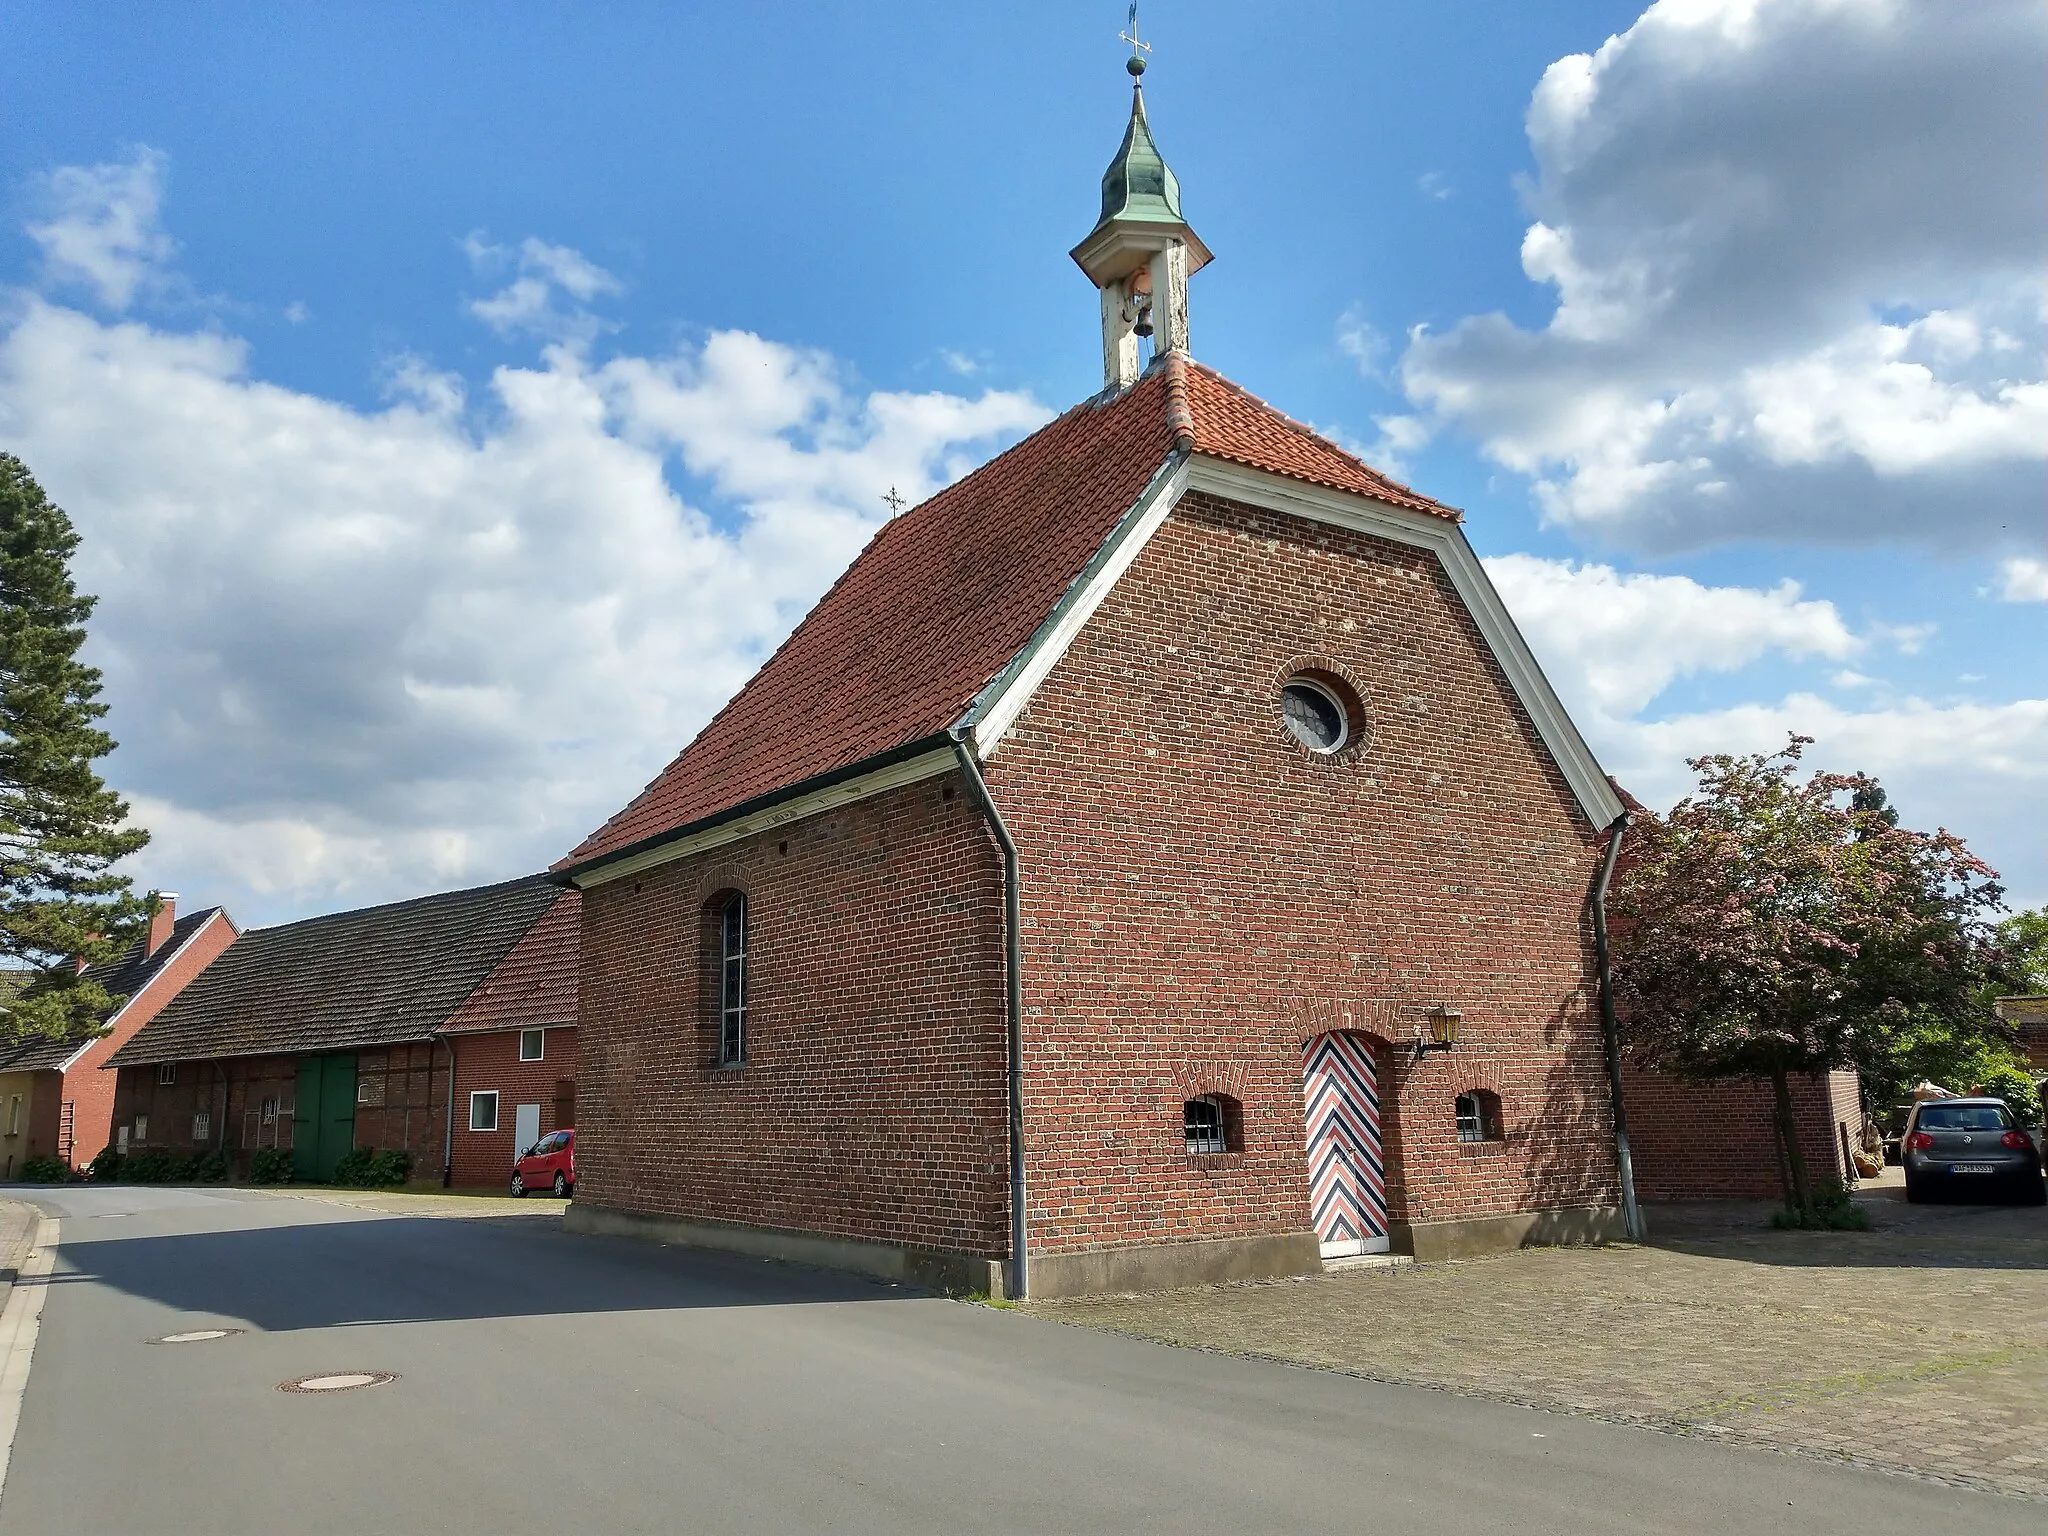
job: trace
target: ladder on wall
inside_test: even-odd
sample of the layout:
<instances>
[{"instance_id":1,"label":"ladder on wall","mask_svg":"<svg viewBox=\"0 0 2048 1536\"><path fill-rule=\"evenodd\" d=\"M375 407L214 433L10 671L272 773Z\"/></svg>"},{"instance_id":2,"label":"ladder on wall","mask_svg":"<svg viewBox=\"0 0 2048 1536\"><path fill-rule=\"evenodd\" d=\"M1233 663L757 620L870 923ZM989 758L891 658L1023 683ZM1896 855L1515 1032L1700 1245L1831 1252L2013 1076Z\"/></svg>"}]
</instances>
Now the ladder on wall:
<instances>
[{"instance_id":1,"label":"ladder on wall","mask_svg":"<svg viewBox=\"0 0 2048 1536\"><path fill-rule=\"evenodd\" d=\"M75 1102L65 1100L61 1105L57 1141L57 1155L67 1166L72 1162L75 1145Z\"/></svg>"}]
</instances>

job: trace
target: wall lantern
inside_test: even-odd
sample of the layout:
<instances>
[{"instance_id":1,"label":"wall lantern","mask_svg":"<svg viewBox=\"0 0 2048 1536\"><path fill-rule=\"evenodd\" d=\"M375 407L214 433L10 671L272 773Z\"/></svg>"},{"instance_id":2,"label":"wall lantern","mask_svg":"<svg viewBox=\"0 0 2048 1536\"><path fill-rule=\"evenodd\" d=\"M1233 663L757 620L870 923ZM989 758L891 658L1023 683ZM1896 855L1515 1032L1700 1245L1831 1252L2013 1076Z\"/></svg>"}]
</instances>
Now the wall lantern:
<instances>
[{"instance_id":1,"label":"wall lantern","mask_svg":"<svg viewBox=\"0 0 2048 1536\"><path fill-rule=\"evenodd\" d=\"M1433 1051L1449 1051L1455 1046L1462 1014L1458 1008L1439 1003L1427 1010L1428 1032L1427 1040L1418 1034L1415 1041L1415 1052L1418 1063Z\"/></svg>"}]
</instances>

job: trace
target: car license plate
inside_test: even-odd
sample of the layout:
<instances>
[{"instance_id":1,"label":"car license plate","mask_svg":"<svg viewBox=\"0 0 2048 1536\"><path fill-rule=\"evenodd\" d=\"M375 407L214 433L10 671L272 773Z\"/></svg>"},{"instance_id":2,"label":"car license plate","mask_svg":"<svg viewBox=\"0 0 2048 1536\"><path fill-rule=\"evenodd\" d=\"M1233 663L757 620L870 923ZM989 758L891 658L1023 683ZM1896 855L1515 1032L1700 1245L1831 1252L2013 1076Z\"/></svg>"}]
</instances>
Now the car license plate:
<instances>
[{"instance_id":1,"label":"car license plate","mask_svg":"<svg viewBox=\"0 0 2048 1536\"><path fill-rule=\"evenodd\" d=\"M1979 1164L1951 1164L1948 1171L1952 1174L1989 1174L1995 1171L1991 1165Z\"/></svg>"}]
</instances>

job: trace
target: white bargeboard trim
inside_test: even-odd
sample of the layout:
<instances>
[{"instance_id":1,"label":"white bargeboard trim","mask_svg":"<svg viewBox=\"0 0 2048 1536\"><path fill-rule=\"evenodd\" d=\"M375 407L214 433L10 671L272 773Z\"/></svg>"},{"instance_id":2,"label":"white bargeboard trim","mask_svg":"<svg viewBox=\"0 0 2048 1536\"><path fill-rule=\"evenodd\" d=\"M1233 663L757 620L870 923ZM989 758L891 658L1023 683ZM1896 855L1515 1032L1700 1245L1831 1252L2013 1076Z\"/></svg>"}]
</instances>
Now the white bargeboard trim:
<instances>
[{"instance_id":1,"label":"white bargeboard trim","mask_svg":"<svg viewBox=\"0 0 2048 1536\"><path fill-rule=\"evenodd\" d=\"M1181 462L1149 501L1143 500L1110 537L1092 572L1050 617L1022 654L1024 658L972 712L974 746L978 757L987 760L1123 572L1127 570L1187 491L1203 491L1238 502L1349 529L1434 553L1587 817L1596 828L1611 826L1624 807L1550 684L1459 526L1444 517L1355 494L1331 490L1199 454Z\"/></svg>"},{"instance_id":2,"label":"white bargeboard trim","mask_svg":"<svg viewBox=\"0 0 2048 1536\"><path fill-rule=\"evenodd\" d=\"M744 816L689 834L567 878L583 891L780 827L958 768L952 749L941 747Z\"/></svg>"}]
</instances>

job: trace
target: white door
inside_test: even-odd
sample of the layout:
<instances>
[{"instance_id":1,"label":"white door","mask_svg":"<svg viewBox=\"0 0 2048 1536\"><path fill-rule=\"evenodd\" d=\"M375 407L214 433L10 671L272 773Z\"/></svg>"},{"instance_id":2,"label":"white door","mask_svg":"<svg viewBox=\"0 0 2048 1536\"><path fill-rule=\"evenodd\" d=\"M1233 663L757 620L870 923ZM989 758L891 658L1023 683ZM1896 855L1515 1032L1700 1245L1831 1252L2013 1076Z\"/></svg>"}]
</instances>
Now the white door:
<instances>
[{"instance_id":1,"label":"white door","mask_svg":"<svg viewBox=\"0 0 2048 1536\"><path fill-rule=\"evenodd\" d=\"M541 1107L538 1103L517 1105L515 1113L515 1156L523 1156L540 1138L540 1117Z\"/></svg>"}]
</instances>

